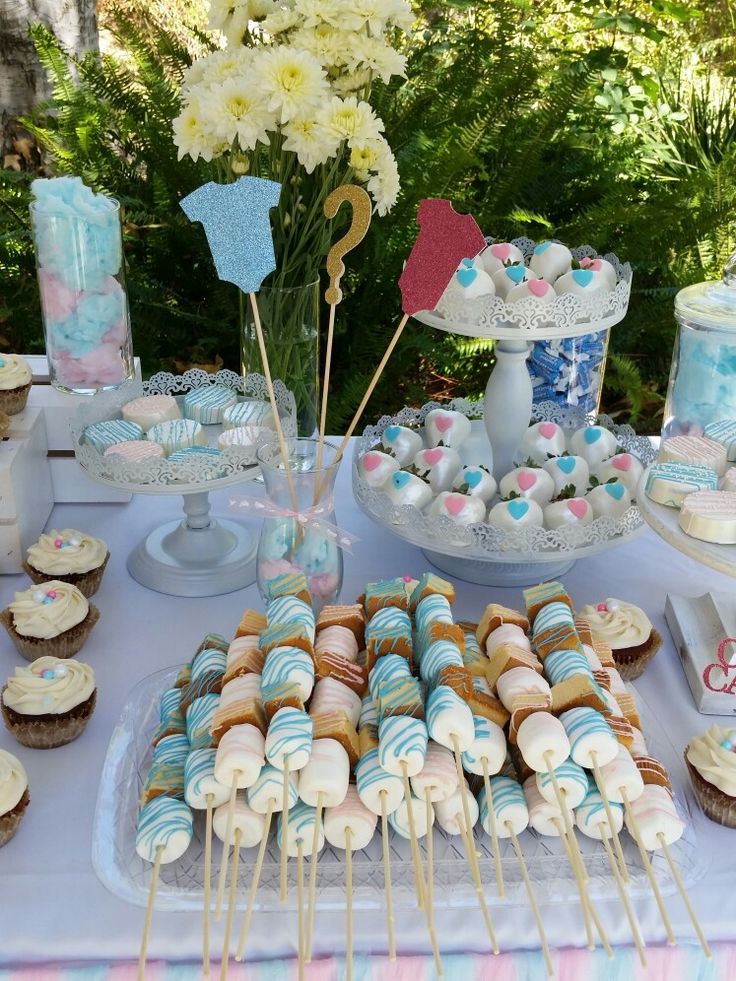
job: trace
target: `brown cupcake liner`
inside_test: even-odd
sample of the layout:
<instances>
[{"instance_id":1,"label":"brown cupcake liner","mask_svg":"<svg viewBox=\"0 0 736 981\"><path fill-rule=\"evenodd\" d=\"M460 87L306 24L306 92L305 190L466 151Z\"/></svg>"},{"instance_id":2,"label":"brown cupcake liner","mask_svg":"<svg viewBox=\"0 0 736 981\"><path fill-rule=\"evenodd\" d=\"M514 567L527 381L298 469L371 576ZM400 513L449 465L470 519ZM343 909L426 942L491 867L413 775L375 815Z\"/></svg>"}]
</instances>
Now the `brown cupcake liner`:
<instances>
[{"instance_id":1,"label":"brown cupcake liner","mask_svg":"<svg viewBox=\"0 0 736 981\"><path fill-rule=\"evenodd\" d=\"M82 703L65 713L34 716L19 713L2 703L1 707L6 726L19 743L30 748L39 749L52 749L66 744L77 738L84 730L95 708L97 695L95 689L91 696Z\"/></svg>"},{"instance_id":2,"label":"brown cupcake liner","mask_svg":"<svg viewBox=\"0 0 736 981\"><path fill-rule=\"evenodd\" d=\"M108 551L102 564L96 568L83 573L71 573L67 574L45 573L37 569L25 560L23 568L34 584L42 584L51 580L57 580L75 586L87 599L96 593L100 585L106 567L111 555Z\"/></svg>"},{"instance_id":3,"label":"brown cupcake liner","mask_svg":"<svg viewBox=\"0 0 736 981\"><path fill-rule=\"evenodd\" d=\"M30 801L30 794L27 786L20 800L13 809L0 816L0 847L9 842L16 832L19 826L26 809Z\"/></svg>"},{"instance_id":4,"label":"brown cupcake liner","mask_svg":"<svg viewBox=\"0 0 736 981\"><path fill-rule=\"evenodd\" d=\"M7 434L10 427L10 416L6 413L0 410L0 439L4 438Z\"/></svg>"},{"instance_id":5,"label":"brown cupcake liner","mask_svg":"<svg viewBox=\"0 0 736 981\"><path fill-rule=\"evenodd\" d=\"M30 382L21 387L13 389L0 391L0 411L5 413L10 416L20 413L26 406L32 383Z\"/></svg>"},{"instance_id":6,"label":"brown cupcake liner","mask_svg":"<svg viewBox=\"0 0 736 981\"><path fill-rule=\"evenodd\" d=\"M18 633L13 624L13 617L9 607L0 612L0 621L7 631L20 655L27 660L32 662L43 656L52 656L63 659L75 656L83 646L91 630L99 619L99 611L93 604L89 604L89 612L83 621L54 638L45 639L26 637Z\"/></svg>"},{"instance_id":7,"label":"brown cupcake liner","mask_svg":"<svg viewBox=\"0 0 736 981\"><path fill-rule=\"evenodd\" d=\"M695 795L704 814L711 820L719 824L732 829L736 828L736 797L731 797L705 779L689 761L686 747L685 760Z\"/></svg>"},{"instance_id":8,"label":"brown cupcake liner","mask_svg":"<svg viewBox=\"0 0 736 981\"><path fill-rule=\"evenodd\" d=\"M624 681L632 681L639 677L660 648L662 643L662 636L653 627L648 641L644 647L640 646L630 652L625 651L611 651L619 673Z\"/></svg>"}]
</instances>

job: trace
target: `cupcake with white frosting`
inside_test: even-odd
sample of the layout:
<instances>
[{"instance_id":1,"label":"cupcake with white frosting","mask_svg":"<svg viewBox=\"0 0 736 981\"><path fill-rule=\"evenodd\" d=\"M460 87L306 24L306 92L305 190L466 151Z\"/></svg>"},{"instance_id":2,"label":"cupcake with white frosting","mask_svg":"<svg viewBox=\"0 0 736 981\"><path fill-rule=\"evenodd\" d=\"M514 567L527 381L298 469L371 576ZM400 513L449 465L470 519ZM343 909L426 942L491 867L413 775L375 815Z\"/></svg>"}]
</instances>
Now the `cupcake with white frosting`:
<instances>
[{"instance_id":1,"label":"cupcake with white frosting","mask_svg":"<svg viewBox=\"0 0 736 981\"><path fill-rule=\"evenodd\" d=\"M0 411L11 416L20 412L25 408L32 383L32 375L31 370L24 358L19 355L11 354L0 354Z\"/></svg>"},{"instance_id":2,"label":"cupcake with white frosting","mask_svg":"<svg viewBox=\"0 0 736 981\"><path fill-rule=\"evenodd\" d=\"M44 656L67 658L73 657L80 650L92 628L99 618L99 612L75 586L60 580L51 580L15 594L13 602L0 614L0 618L20 654L30 662Z\"/></svg>"},{"instance_id":3,"label":"cupcake with white frosting","mask_svg":"<svg viewBox=\"0 0 736 981\"><path fill-rule=\"evenodd\" d=\"M24 767L16 757L7 751L0 749L0 848L15 835L30 800L27 777Z\"/></svg>"},{"instance_id":4,"label":"cupcake with white frosting","mask_svg":"<svg viewBox=\"0 0 736 981\"><path fill-rule=\"evenodd\" d=\"M588 622L594 638L606 644L611 650L619 672L624 680L631 681L638 677L661 646L662 638L652 625L646 614L639 607L619 599L609 598L604 601L584 606L579 615Z\"/></svg>"},{"instance_id":5,"label":"cupcake with white frosting","mask_svg":"<svg viewBox=\"0 0 736 981\"><path fill-rule=\"evenodd\" d=\"M24 568L34 583L40 584L52 579L65 582L77 587L88 599L98 590L110 554L106 542L74 529L52 530L41 535L38 541L29 548Z\"/></svg>"},{"instance_id":6,"label":"cupcake with white frosting","mask_svg":"<svg viewBox=\"0 0 736 981\"><path fill-rule=\"evenodd\" d=\"M685 759L695 794L705 815L715 822L730 828L736 828L736 729L713 725L704 735L692 738L685 752Z\"/></svg>"},{"instance_id":7,"label":"cupcake with white frosting","mask_svg":"<svg viewBox=\"0 0 736 981\"><path fill-rule=\"evenodd\" d=\"M1 701L2 712L7 728L22 745L37 749L55 748L70 742L80 735L88 723L96 705L96 690L94 672L90 666L76 660L46 656L36 659L30 667L17 667L3 689Z\"/></svg>"}]
</instances>

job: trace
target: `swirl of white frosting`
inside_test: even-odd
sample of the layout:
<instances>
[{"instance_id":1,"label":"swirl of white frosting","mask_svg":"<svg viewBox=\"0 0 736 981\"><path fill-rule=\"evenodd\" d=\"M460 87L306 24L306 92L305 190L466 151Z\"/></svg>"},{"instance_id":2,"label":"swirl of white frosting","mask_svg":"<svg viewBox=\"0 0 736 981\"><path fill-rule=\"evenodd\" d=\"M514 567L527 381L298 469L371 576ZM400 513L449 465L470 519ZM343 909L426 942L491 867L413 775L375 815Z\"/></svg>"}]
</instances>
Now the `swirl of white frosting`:
<instances>
[{"instance_id":1,"label":"swirl of white frosting","mask_svg":"<svg viewBox=\"0 0 736 981\"><path fill-rule=\"evenodd\" d=\"M580 612L580 616L589 622L591 631L597 639L603 641L614 651L646 644L650 637L653 626L645 613L638 607L617 599L609 598L602 604L584 606ZM599 610L598 606L606 606Z\"/></svg>"},{"instance_id":2,"label":"swirl of white frosting","mask_svg":"<svg viewBox=\"0 0 736 981\"><path fill-rule=\"evenodd\" d=\"M27 775L20 761L14 756L8 752L0 749L0 815L4 815L13 809L21 799L28 785Z\"/></svg>"},{"instance_id":3,"label":"swirl of white frosting","mask_svg":"<svg viewBox=\"0 0 736 981\"><path fill-rule=\"evenodd\" d=\"M92 537L74 529L65 529L61 531L53 530L40 536L39 540L28 549L28 561L36 570L49 575L63 575L87 572L102 566L109 548L104 540ZM63 543L58 547L57 542Z\"/></svg>"},{"instance_id":4,"label":"swirl of white frosting","mask_svg":"<svg viewBox=\"0 0 736 981\"><path fill-rule=\"evenodd\" d=\"M3 693L3 703L9 708L24 715L60 714L70 711L90 698L95 689L94 671L90 666L72 659L60 659L49 655L37 659L28 667L16 667L14 675L9 678Z\"/></svg>"},{"instance_id":5,"label":"swirl of white frosting","mask_svg":"<svg viewBox=\"0 0 736 981\"><path fill-rule=\"evenodd\" d=\"M52 580L15 594L14 600L9 607L13 617L13 624L17 632L23 636L44 639L51 639L70 629L84 620L88 614L89 608L88 601L75 586L56 580ZM49 593L55 593L55 597L50 597Z\"/></svg>"},{"instance_id":6,"label":"swirl of white frosting","mask_svg":"<svg viewBox=\"0 0 736 981\"><path fill-rule=\"evenodd\" d=\"M28 384L32 379L31 371L26 361L20 355L6 354L0 354L0 390L5 391L20 388Z\"/></svg>"},{"instance_id":7,"label":"swirl of white frosting","mask_svg":"<svg viewBox=\"0 0 736 981\"><path fill-rule=\"evenodd\" d=\"M724 741L736 747L736 729L729 729L714 725L702 736L692 738L686 752L687 759L703 778L731 797L736 797L736 752L723 746Z\"/></svg>"}]
</instances>

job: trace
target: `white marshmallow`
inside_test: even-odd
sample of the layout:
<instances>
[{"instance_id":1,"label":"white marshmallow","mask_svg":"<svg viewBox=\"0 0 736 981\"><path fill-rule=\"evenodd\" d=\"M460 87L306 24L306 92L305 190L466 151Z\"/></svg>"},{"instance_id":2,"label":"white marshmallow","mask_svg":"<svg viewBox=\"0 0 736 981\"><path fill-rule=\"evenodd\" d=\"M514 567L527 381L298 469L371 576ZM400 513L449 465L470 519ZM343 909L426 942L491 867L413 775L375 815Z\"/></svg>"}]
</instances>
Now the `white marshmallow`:
<instances>
[{"instance_id":1,"label":"white marshmallow","mask_svg":"<svg viewBox=\"0 0 736 981\"><path fill-rule=\"evenodd\" d=\"M406 839L410 838L408 807L411 805L414 822L414 826L417 838L422 838L428 833L426 802L412 796L408 806L406 797L397 809L390 814L388 819L391 826L400 836ZM435 823L434 805L430 805L430 827Z\"/></svg>"},{"instance_id":2,"label":"white marshmallow","mask_svg":"<svg viewBox=\"0 0 736 981\"><path fill-rule=\"evenodd\" d=\"M462 796L464 791L466 793L471 829L477 824L479 817L479 807L477 801L470 791L467 781L463 780L464 788L458 787L452 795L445 800L439 801L434 805L436 821L445 832L451 835L458 835L464 833L466 829Z\"/></svg>"},{"instance_id":3,"label":"white marshmallow","mask_svg":"<svg viewBox=\"0 0 736 981\"><path fill-rule=\"evenodd\" d=\"M347 830L350 830L350 846L353 851L365 848L371 840L375 832L377 816L362 803L355 786L351 784L342 803L334 807L327 808L324 815L324 831L326 840L332 845L343 850L347 848Z\"/></svg>"},{"instance_id":4,"label":"white marshmallow","mask_svg":"<svg viewBox=\"0 0 736 981\"><path fill-rule=\"evenodd\" d=\"M376 815L380 815L382 811L382 797L385 802L385 809L387 814L392 813L401 803L404 798L404 787L402 778L398 775L389 773L380 766L378 749L372 749L359 760L355 771L357 792L364 805Z\"/></svg>"},{"instance_id":5,"label":"white marshmallow","mask_svg":"<svg viewBox=\"0 0 736 981\"><path fill-rule=\"evenodd\" d=\"M514 698L519 695L535 694L536 693L549 695L551 691L549 684L543 676L530 668L517 667L502 673L497 680L496 685L498 697L508 711L512 710Z\"/></svg>"},{"instance_id":6,"label":"white marshmallow","mask_svg":"<svg viewBox=\"0 0 736 981\"><path fill-rule=\"evenodd\" d=\"M663 847L658 834L663 835L665 841L669 846L683 835L684 825L677 812L675 805L666 788L655 784L646 784L643 792L630 807L645 850L654 850ZM627 815L625 819L627 829L634 836L634 826Z\"/></svg>"},{"instance_id":7,"label":"white marshmallow","mask_svg":"<svg viewBox=\"0 0 736 981\"><path fill-rule=\"evenodd\" d=\"M458 785L458 777L453 754L450 750L431 739L428 744L426 757L422 770L411 778L411 790L421 800L425 800L428 789L431 802L446 800L454 793Z\"/></svg>"},{"instance_id":8,"label":"white marshmallow","mask_svg":"<svg viewBox=\"0 0 736 981\"><path fill-rule=\"evenodd\" d=\"M530 776L523 784L523 789L527 804L529 815L529 825L540 834L553 837L559 837L564 831L564 820L563 813L556 801L552 803L544 799L540 793L534 776ZM567 811L571 823L575 820L572 810Z\"/></svg>"},{"instance_id":9,"label":"white marshmallow","mask_svg":"<svg viewBox=\"0 0 736 981\"><path fill-rule=\"evenodd\" d=\"M623 803L623 793L625 792L630 802L636 800L644 792L644 783L640 772L628 749L619 743L617 756L613 760L599 767L603 786L598 788L605 791L610 801Z\"/></svg>"},{"instance_id":10,"label":"white marshmallow","mask_svg":"<svg viewBox=\"0 0 736 981\"><path fill-rule=\"evenodd\" d=\"M284 778L284 771L269 764L265 764L256 782L246 790L247 801L250 807L259 814L265 814L271 805L273 814L283 810ZM289 808L293 807L298 800L297 779L296 773L290 771L289 778Z\"/></svg>"},{"instance_id":11,"label":"white marshmallow","mask_svg":"<svg viewBox=\"0 0 736 981\"><path fill-rule=\"evenodd\" d=\"M236 840L235 833L238 829L241 834L239 846L243 848L250 848L260 843L265 830L265 820L263 815L256 812L241 799L236 799L232 822L232 845ZM214 833L223 842L227 831L230 806L226 803L217 807L213 813L212 824Z\"/></svg>"},{"instance_id":12,"label":"white marshmallow","mask_svg":"<svg viewBox=\"0 0 736 981\"><path fill-rule=\"evenodd\" d=\"M318 681L315 686L309 708L311 718L324 714L328 714L335 711L341 711L346 714L352 726L357 728L361 711L362 701L359 695L350 688L334 678L327 677Z\"/></svg>"},{"instance_id":13,"label":"white marshmallow","mask_svg":"<svg viewBox=\"0 0 736 981\"><path fill-rule=\"evenodd\" d=\"M330 738L314 739L310 760L299 773L299 796L304 803L316 807L321 792L322 806L333 807L343 802L349 784L350 764L347 753L340 743Z\"/></svg>"},{"instance_id":14,"label":"white marshmallow","mask_svg":"<svg viewBox=\"0 0 736 981\"><path fill-rule=\"evenodd\" d=\"M550 766L555 769L566 760L570 753L570 743L563 724L554 716L547 712L534 712L523 720L517 731L517 746L528 766L535 771L547 772Z\"/></svg>"},{"instance_id":15,"label":"white marshmallow","mask_svg":"<svg viewBox=\"0 0 736 981\"><path fill-rule=\"evenodd\" d=\"M299 800L296 805L289 810L288 834L286 844L286 849L288 857L297 857L300 844L303 855L311 855L316 819L316 809ZM277 825L277 841L279 848L283 848L283 814L279 814ZM318 853L324 846L325 840L323 822L320 822L317 843Z\"/></svg>"},{"instance_id":16,"label":"white marshmallow","mask_svg":"<svg viewBox=\"0 0 736 981\"><path fill-rule=\"evenodd\" d=\"M521 627L515 624L502 624L494 630L489 633L485 645L488 656L491 657L498 646L509 643L521 648L531 653L531 642Z\"/></svg>"},{"instance_id":17,"label":"white marshmallow","mask_svg":"<svg viewBox=\"0 0 736 981\"><path fill-rule=\"evenodd\" d=\"M217 748L214 771L216 779L230 789L234 779L238 789L246 788L255 783L265 762L265 738L258 728L250 724L240 724L232 727L223 735Z\"/></svg>"},{"instance_id":18,"label":"white marshmallow","mask_svg":"<svg viewBox=\"0 0 736 981\"><path fill-rule=\"evenodd\" d=\"M472 744L462 755L463 766L466 771L478 775L484 775L484 766L489 775L496 774L504 764L507 750L506 739L503 729L492 721L479 716L473 716L474 728L474 738Z\"/></svg>"},{"instance_id":19,"label":"white marshmallow","mask_svg":"<svg viewBox=\"0 0 736 981\"><path fill-rule=\"evenodd\" d=\"M462 752L470 748L473 742L475 733L472 711L466 701L447 685L439 685L430 692L427 699L425 716L429 736L441 745L453 750L457 747Z\"/></svg>"}]
</instances>

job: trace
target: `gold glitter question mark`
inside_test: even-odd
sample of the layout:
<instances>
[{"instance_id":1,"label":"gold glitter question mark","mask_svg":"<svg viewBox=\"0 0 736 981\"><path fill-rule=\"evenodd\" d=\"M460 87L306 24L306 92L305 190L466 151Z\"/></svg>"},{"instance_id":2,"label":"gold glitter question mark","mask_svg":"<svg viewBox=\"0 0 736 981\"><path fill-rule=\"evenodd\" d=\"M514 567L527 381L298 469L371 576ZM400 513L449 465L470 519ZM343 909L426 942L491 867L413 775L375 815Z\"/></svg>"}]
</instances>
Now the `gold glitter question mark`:
<instances>
[{"instance_id":1,"label":"gold glitter question mark","mask_svg":"<svg viewBox=\"0 0 736 981\"><path fill-rule=\"evenodd\" d=\"M372 209L370 197L364 189L356 185L346 184L335 189L324 201L324 213L329 218L335 218L343 202L349 202L352 208L352 217L351 224L346 234L333 245L328 254L326 266L330 279L330 284L325 293L325 300L331 306L337 305L342 300L342 292L339 285L341 279L345 272L343 257L360 243L366 235L371 221Z\"/></svg>"}]
</instances>

